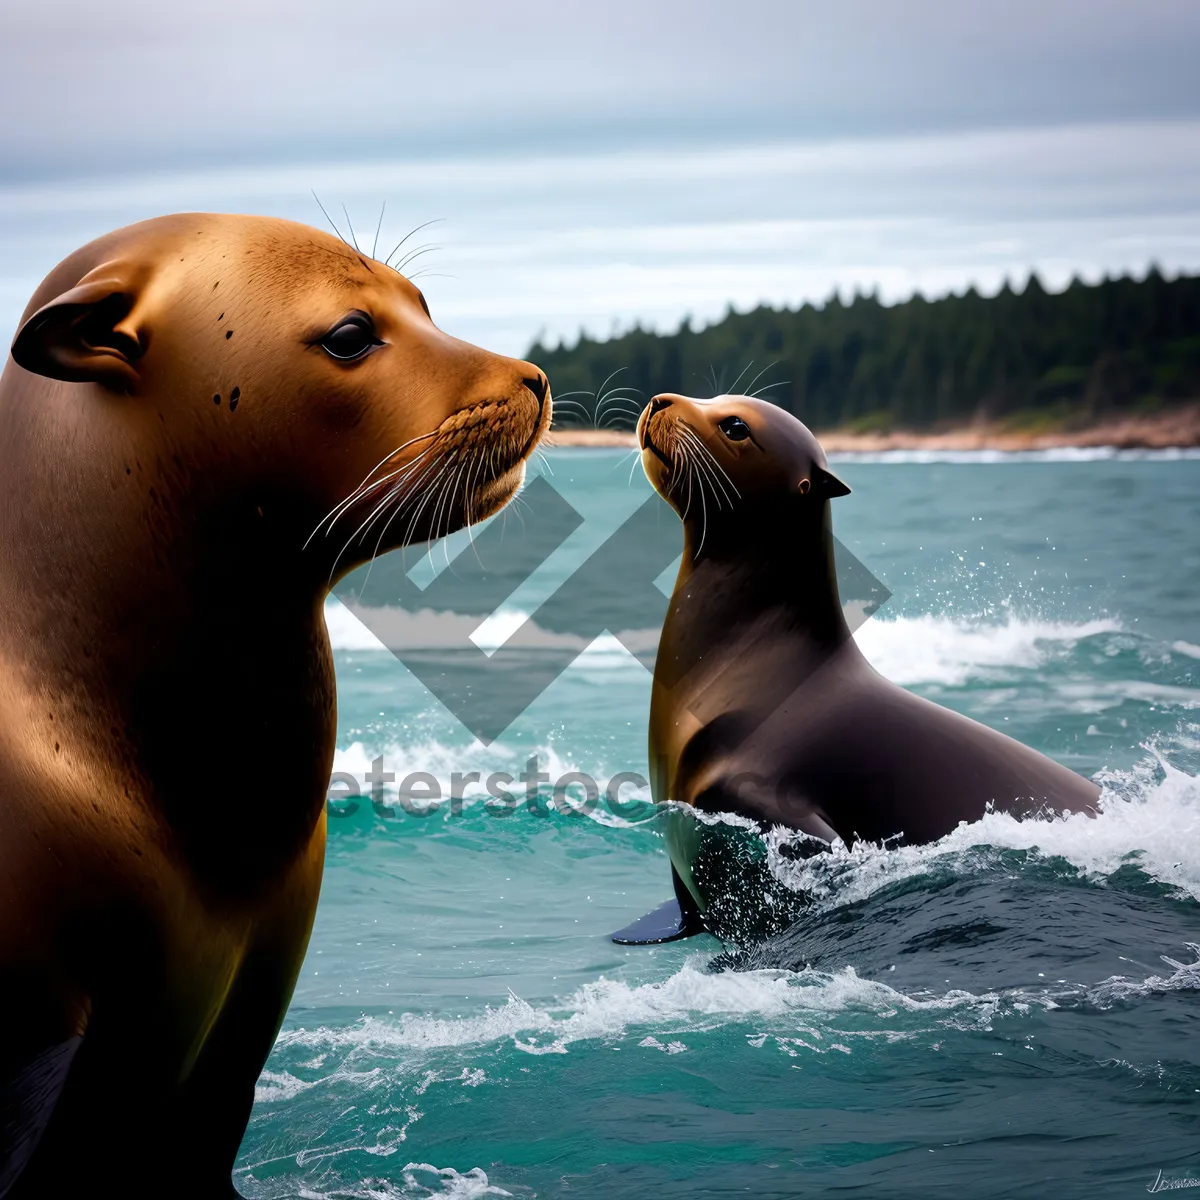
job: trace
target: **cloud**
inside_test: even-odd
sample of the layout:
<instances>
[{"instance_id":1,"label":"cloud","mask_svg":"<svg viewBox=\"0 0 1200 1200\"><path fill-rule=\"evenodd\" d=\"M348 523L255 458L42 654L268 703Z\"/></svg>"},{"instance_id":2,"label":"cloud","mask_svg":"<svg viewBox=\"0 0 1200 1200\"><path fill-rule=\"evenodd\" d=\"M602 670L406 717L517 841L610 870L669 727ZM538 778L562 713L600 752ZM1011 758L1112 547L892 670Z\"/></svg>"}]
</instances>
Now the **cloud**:
<instances>
[{"instance_id":1,"label":"cloud","mask_svg":"<svg viewBox=\"0 0 1200 1200\"><path fill-rule=\"evenodd\" d=\"M172 0L46 1L5 5L0 27L0 171L8 180L194 164L307 162L467 153L532 153L645 144L863 136L912 131L1200 116L1200 73L1193 68L1200 37L1200 7L1170 1L1016 0L1003 5L964 4L959 0L844 0L839 4L794 0L663 0L582 5L549 0L448 0L439 4L366 0L341 8L309 0Z\"/></svg>"},{"instance_id":2,"label":"cloud","mask_svg":"<svg viewBox=\"0 0 1200 1200\"><path fill-rule=\"evenodd\" d=\"M133 174L83 184L52 182L0 185L0 322L9 332L38 281L69 251L115 226L173 210L257 211L322 224L310 187L339 215L342 202L369 242L384 199L388 204L380 243L390 246L419 222L442 216L445 222L417 235L442 247L421 260L434 273L420 280L438 321L449 331L501 351L523 354L536 334L573 337L581 325L600 335L635 321L672 328L687 311L701 320L719 317L726 307L825 299L833 288L878 288L885 299L975 285L990 290L1037 267L1047 285L1064 285L1075 271L1094 279L1105 271L1141 270L1153 259L1169 270L1200 268L1200 121L1105 125L648 151L593 149L586 153L467 156Z\"/></svg>"}]
</instances>

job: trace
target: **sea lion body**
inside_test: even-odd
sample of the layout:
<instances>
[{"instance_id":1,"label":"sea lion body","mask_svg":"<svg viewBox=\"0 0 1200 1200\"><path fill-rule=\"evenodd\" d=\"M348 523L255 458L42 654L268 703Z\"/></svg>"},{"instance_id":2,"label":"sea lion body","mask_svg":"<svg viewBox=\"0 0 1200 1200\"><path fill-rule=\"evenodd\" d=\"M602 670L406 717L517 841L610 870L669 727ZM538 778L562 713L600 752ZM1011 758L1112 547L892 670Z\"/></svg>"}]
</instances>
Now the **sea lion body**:
<instances>
[{"instance_id":1,"label":"sea lion body","mask_svg":"<svg viewBox=\"0 0 1200 1200\"><path fill-rule=\"evenodd\" d=\"M650 402L638 425L647 475L685 520L685 550L658 648L650 713L649 754L655 800L681 802L702 811L739 813L766 827L784 825L820 840L929 843L993 808L1020 814L1094 811L1099 789L1083 777L1007 736L900 688L879 675L858 650L842 613L834 567L829 499L849 491L831 473L820 446L801 422L773 405L746 397L720 397L707 402L666 395ZM700 915L711 906L711 888L696 877L694 822L672 824L668 842L675 871Z\"/></svg>"},{"instance_id":2,"label":"sea lion body","mask_svg":"<svg viewBox=\"0 0 1200 1200\"><path fill-rule=\"evenodd\" d=\"M549 387L538 368L460 343L434 327L419 291L401 275L314 229L275 219L189 214L130 226L81 249L53 271L31 300L0 383L0 956L0 1197L90 1195L100 1182L124 1196L235 1196L230 1174L261 1069L281 1023L307 947L323 868L326 796L337 728L334 668L322 608L331 582L375 553L451 530L498 509L519 487L526 457L550 421Z\"/></svg>"}]
</instances>

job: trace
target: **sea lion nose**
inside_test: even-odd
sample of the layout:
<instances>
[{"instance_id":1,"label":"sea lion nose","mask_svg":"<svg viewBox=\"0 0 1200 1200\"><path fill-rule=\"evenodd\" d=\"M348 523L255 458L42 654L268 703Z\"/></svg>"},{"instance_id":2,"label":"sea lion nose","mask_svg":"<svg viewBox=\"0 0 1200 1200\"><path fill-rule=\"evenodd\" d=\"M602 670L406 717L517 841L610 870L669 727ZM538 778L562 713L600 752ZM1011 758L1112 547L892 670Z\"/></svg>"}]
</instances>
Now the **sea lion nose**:
<instances>
[{"instance_id":1,"label":"sea lion nose","mask_svg":"<svg viewBox=\"0 0 1200 1200\"><path fill-rule=\"evenodd\" d=\"M544 402L548 387L548 378L543 374L539 373L536 377L523 378L523 383L533 394L540 405Z\"/></svg>"},{"instance_id":2,"label":"sea lion nose","mask_svg":"<svg viewBox=\"0 0 1200 1200\"><path fill-rule=\"evenodd\" d=\"M661 395L653 398L650 402L647 419L651 418L659 411L671 405L673 401L671 397Z\"/></svg>"}]
</instances>

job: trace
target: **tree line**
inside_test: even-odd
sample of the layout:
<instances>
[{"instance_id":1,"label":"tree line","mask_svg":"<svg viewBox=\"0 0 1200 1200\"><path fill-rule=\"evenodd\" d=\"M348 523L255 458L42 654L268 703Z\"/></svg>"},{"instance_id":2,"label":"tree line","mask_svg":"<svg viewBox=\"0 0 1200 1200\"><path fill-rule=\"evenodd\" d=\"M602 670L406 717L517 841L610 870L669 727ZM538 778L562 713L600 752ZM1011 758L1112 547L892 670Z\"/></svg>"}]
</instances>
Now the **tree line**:
<instances>
[{"instance_id":1,"label":"tree line","mask_svg":"<svg viewBox=\"0 0 1200 1200\"><path fill-rule=\"evenodd\" d=\"M699 396L757 390L817 429L848 426L863 431L937 426L979 418L1011 422L1085 421L1116 412L1145 411L1200 396L1200 276L1167 277L1152 267L1143 279L1121 276L1090 285L1077 279L1060 292L1048 292L1034 273L1019 292L1006 283L994 296L983 296L973 288L932 301L920 295L887 306L874 294L855 294L848 304L835 295L821 305L729 311L720 322L695 330L688 318L671 334L635 328L609 340L594 340L582 332L574 345L534 345L527 356L550 376L561 425L631 427L634 409L659 391Z\"/></svg>"}]
</instances>

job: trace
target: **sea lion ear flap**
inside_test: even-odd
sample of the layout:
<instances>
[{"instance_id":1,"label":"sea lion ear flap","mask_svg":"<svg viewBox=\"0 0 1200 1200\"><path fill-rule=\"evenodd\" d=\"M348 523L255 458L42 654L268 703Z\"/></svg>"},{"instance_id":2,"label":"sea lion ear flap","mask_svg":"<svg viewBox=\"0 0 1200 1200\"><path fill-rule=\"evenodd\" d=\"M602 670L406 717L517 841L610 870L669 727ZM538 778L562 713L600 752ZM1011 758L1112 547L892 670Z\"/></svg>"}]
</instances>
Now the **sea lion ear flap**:
<instances>
[{"instance_id":1,"label":"sea lion ear flap","mask_svg":"<svg viewBox=\"0 0 1200 1200\"><path fill-rule=\"evenodd\" d=\"M135 323L130 320L140 289L127 267L117 263L107 263L91 271L77 285L37 310L24 322L11 347L12 358L27 371L47 377L73 382L94 382L115 392L131 392L139 380L136 363L145 351L145 342Z\"/></svg>"},{"instance_id":2,"label":"sea lion ear flap","mask_svg":"<svg viewBox=\"0 0 1200 1200\"><path fill-rule=\"evenodd\" d=\"M826 469L814 464L812 471L814 489L818 495L830 499L851 494L851 488L835 475Z\"/></svg>"}]
</instances>

